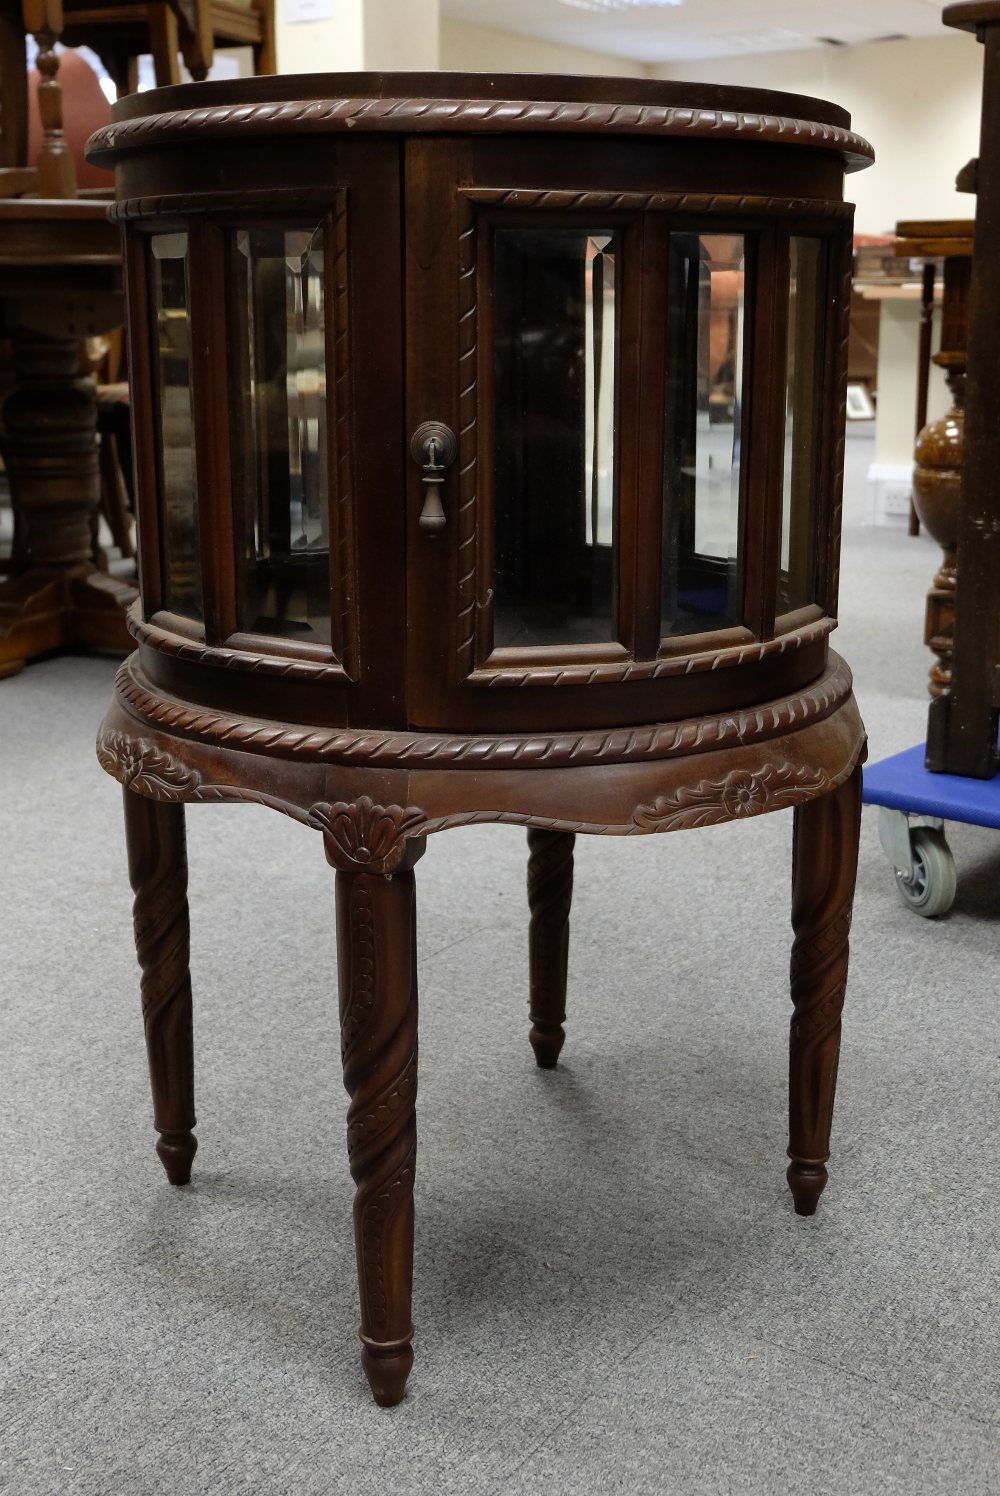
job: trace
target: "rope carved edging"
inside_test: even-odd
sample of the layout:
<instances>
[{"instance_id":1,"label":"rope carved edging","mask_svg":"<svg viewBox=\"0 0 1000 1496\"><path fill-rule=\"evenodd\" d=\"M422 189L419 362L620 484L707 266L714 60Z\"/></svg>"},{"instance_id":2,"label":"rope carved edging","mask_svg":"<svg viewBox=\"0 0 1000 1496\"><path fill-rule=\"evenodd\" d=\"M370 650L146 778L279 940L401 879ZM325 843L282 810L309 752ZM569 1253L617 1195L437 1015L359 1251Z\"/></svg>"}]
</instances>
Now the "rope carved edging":
<instances>
[{"instance_id":1,"label":"rope carved edging","mask_svg":"<svg viewBox=\"0 0 1000 1496\"><path fill-rule=\"evenodd\" d=\"M759 769L736 768L717 780L704 780L694 787L686 786L635 808L630 823L587 822L545 817L517 811L480 810L429 818L419 806L379 805L366 795L353 802L316 802L307 812L286 801L238 786L205 784L197 771L186 768L150 743L110 729L98 739L98 757L103 768L127 788L154 799L169 801L243 801L265 804L323 832L327 859L338 871L386 874L398 868L406 853L406 841L462 825L505 823L592 834L628 835L686 829L758 815L813 799L838 788L860 761L857 752L835 773L803 766L766 764Z\"/></svg>"},{"instance_id":2,"label":"rope carved edging","mask_svg":"<svg viewBox=\"0 0 1000 1496\"><path fill-rule=\"evenodd\" d=\"M231 138L262 126L270 136L358 129L421 133L459 129L466 131L564 131L745 139L824 149L840 153L852 166L873 160L872 146L855 132L840 126L774 114L688 106L531 100L397 98L341 98L281 101L175 110L115 123L98 130L89 141L89 154L98 164L109 165L124 152L144 145Z\"/></svg>"},{"instance_id":3,"label":"rope carved edging","mask_svg":"<svg viewBox=\"0 0 1000 1496\"><path fill-rule=\"evenodd\" d=\"M582 766L591 763L623 763L662 759L762 741L825 719L849 698L853 679L847 665L840 661L812 687L774 703L694 720L572 733L477 736L389 731L291 728L278 723L234 717L163 698L136 680L130 660L122 663L116 677L116 694L134 716L154 727L219 746L306 761L372 765L494 768Z\"/></svg>"},{"instance_id":4,"label":"rope carved edging","mask_svg":"<svg viewBox=\"0 0 1000 1496\"><path fill-rule=\"evenodd\" d=\"M613 192L582 189L538 189L525 187L487 188L461 188L461 195L464 199L487 206L546 210L647 211L666 211L704 214L765 213L824 218L850 218L855 210L852 204L824 199L792 198L771 195L676 192Z\"/></svg>"}]
</instances>

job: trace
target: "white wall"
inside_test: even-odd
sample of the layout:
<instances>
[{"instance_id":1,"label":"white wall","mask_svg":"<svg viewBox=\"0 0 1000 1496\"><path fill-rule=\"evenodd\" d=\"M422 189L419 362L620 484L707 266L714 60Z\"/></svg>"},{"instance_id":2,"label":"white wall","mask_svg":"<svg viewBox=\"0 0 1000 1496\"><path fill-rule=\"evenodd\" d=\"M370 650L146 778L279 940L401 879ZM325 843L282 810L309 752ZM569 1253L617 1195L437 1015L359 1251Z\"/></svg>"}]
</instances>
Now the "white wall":
<instances>
[{"instance_id":1,"label":"white wall","mask_svg":"<svg viewBox=\"0 0 1000 1496\"><path fill-rule=\"evenodd\" d=\"M434 70L440 67L440 31L439 0L367 0L364 9L364 67L375 70Z\"/></svg>"},{"instance_id":2,"label":"white wall","mask_svg":"<svg viewBox=\"0 0 1000 1496\"><path fill-rule=\"evenodd\" d=\"M575 47L568 47L509 32L469 24L442 17L441 24L440 67L447 70L561 73L631 77L644 77L648 74L643 64Z\"/></svg>"},{"instance_id":3,"label":"white wall","mask_svg":"<svg viewBox=\"0 0 1000 1496\"><path fill-rule=\"evenodd\" d=\"M364 68L364 0L334 0L332 19L290 23L286 20L286 0L275 0L278 72L291 73L354 70Z\"/></svg>"},{"instance_id":4,"label":"white wall","mask_svg":"<svg viewBox=\"0 0 1000 1496\"><path fill-rule=\"evenodd\" d=\"M733 59L658 66L650 71L662 78L696 77L701 81L776 88L825 98L851 111L854 128L874 145L877 165L847 179L847 195L857 203L856 227L860 233L892 232L897 219L971 217L975 208L971 196L954 192L954 175L978 149L982 49L972 36L942 30L942 37L755 55Z\"/></svg>"}]
</instances>

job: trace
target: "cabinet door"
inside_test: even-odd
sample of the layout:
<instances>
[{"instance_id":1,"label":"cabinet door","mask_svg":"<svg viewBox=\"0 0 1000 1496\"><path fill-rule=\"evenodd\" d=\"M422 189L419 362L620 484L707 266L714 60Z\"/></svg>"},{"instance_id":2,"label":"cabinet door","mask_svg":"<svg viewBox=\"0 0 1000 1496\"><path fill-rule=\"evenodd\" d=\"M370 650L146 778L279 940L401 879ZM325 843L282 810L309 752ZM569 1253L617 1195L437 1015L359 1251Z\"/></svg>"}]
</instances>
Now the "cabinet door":
<instances>
[{"instance_id":1,"label":"cabinet door","mask_svg":"<svg viewBox=\"0 0 1000 1496\"><path fill-rule=\"evenodd\" d=\"M581 712L608 710L595 704L583 683L593 671L625 664L633 655L637 625L635 474L627 469L625 453L636 453L635 412L621 392L639 385L638 300L642 238L640 214L609 206L607 193L589 205L574 194L496 185L519 170L523 152L497 142L412 141L406 162L408 421L413 443L408 490L409 715L414 725L505 728L584 721ZM558 677L579 677L579 686L545 690Z\"/></svg>"}]
</instances>

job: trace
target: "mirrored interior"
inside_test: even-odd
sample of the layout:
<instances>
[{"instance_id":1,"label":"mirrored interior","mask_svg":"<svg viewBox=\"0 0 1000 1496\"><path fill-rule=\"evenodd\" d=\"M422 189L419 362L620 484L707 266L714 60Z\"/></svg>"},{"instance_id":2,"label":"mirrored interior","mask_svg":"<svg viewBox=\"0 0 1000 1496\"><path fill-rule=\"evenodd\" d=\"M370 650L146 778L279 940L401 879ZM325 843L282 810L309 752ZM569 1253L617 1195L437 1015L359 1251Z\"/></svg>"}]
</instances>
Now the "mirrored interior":
<instances>
[{"instance_id":1,"label":"mirrored interior","mask_svg":"<svg viewBox=\"0 0 1000 1496\"><path fill-rule=\"evenodd\" d=\"M554 646L616 640L617 502L616 454L618 234L605 230L502 228L495 233L493 518L494 534L494 646Z\"/></svg>"},{"instance_id":2,"label":"mirrored interior","mask_svg":"<svg viewBox=\"0 0 1000 1496\"><path fill-rule=\"evenodd\" d=\"M243 394L234 411L232 462L239 571L238 619L241 630L340 646L331 628L331 551L326 394L326 316L324 278L324 239L322 226L294 229L247 228L233 233L231 249L232 326L238 330L233 356L240 361L232 387Z\"/></svg>"},{"instance_id":3,"label":"mirrored interior","mask_svg":"<svg viewBox=\"0 0 1000 1496\"><path fill-rule=\"evenodd\" d=\"M742 403L745 340L745 245L743 235L692 232L671 233L668 322L668 366L663 511L661 635L673 636L715 629L740 622L737 586Z\"/></svg>"},{"instance_id":4,"label":"mirrored interior","mask_svg":"<svg viewBox=\"0 0 1000 1496\"><path fill-rule=\"evenodd\" d=\"M816 601L817 567L814 508L816 503L823 354L822 292L825 280L826 247L821 239L793 235L790 240L790 277L785 416L781 551L778 593L778 612L789 611Z\"/></svg>"},{"instance_id":5,"label":"mirrored interior","mask_svg":"<svg viewBox=\"0 0 1000 1496\"><path fill-rule=\"evenodd\" d=\"M150 240L149 268L154 319L155 356L153 362L155 404L158 415L156 446L161 523L162 569L162 605L168 610L198 621L203 620L190 351L190 324L187 267L187 233L153 235Z\"/></svg>"}]
</instances>

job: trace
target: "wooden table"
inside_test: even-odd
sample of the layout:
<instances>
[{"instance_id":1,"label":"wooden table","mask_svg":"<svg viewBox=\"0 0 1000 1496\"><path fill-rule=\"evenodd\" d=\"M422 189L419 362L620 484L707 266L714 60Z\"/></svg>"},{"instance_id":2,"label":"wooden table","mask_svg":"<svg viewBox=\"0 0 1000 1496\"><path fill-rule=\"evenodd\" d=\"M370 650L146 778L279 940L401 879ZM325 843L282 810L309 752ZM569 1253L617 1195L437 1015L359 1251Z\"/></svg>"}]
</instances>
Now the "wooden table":
<instances>
[{"instance_id":1,"label":"wooden table","mask_svg":"<svg viewBox=\"0 0 1000 1496\"><path fill-rule=\"evenodd\" d=\"M14 545L7 576L0 584L0 677L18 672L31 657L68 646L126 651L130 646L124 610L138 595L136 587L99 569L95 545L100 496L94 383L80 375L80 340L112 329L123 322L120 231L107 220L107 203L85 199L45 200L24 198L0 200L0 332L14 347L14 383L3 404L3 448L14 515Z\"/></svg>"}]
</instances>

